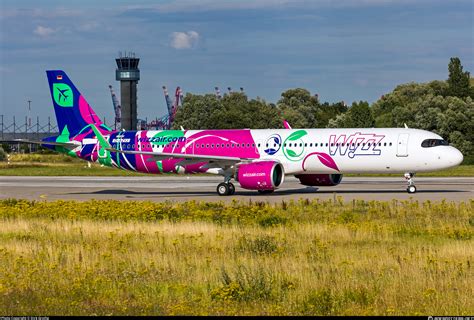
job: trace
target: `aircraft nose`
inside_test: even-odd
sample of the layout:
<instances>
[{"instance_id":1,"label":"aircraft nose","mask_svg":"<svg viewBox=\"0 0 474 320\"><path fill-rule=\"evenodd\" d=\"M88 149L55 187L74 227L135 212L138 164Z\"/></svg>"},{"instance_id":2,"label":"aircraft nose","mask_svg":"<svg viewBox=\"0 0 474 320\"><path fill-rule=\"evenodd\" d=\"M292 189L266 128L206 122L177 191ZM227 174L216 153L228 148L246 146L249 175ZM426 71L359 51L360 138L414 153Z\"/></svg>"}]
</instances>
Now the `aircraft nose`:
<instances>
[{"instance_id":1,"label":"aircraft nose","mask_svg":"<svg viewBox=\"0 0 474 320\"><path fill-rule=\"evenodd\" d=\"M449 156L449 162L454 166L456 166L460 164L463 160L463 154L457 149L453 147L451 151L450 149Z\"/></svg>"}]
</instances>

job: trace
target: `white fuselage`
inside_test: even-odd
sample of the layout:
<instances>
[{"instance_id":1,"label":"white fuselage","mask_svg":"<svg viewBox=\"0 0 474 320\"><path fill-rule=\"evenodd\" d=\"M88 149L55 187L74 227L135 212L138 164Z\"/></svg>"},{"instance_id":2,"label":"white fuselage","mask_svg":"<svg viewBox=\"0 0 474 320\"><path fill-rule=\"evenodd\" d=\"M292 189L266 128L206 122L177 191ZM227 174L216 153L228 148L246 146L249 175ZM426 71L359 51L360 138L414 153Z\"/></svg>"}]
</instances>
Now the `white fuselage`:
<instances>
[{"instance_id":1,"label":"white fuselage","mask_svg":"<svg viewBox=\"0 0 474 320\"><path fill-rule=\"evenodd\" d=\"M452 146L444 145L432 147L422 147L422 142L427 139L442 139L439 135L424 130L401 128L351 128L347 129L306 129L250 130L262 159L272 159L277 160L283 164L286 174L337 173L388 173L421 172L432 171L452 167L461 163L463 159L461 152ZM303 167L302 162L305 157L312 153L324 153L329 155L337 165L338 170L329 167L310 157ZM286 142L288 149L291 142L291 149L296 157L289 157L288 152L283 152L285 140L292 134L299 130L303 130L308 133L299 139ZM279 147L274 138L269 137L279 135L281 139ZM269 147L277 151L271 155L265 152Z\"/></svg>"}]
</instances>

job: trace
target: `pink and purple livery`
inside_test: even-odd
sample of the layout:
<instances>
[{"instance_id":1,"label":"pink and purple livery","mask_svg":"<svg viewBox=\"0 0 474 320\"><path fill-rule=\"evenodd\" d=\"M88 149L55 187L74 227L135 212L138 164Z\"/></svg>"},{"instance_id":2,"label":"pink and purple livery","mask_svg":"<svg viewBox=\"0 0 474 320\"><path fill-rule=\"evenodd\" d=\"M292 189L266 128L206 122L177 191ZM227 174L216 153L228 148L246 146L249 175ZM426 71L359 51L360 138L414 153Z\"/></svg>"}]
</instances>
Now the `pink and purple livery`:
<instances>
[{"instance_id":1,"label":"pink and purple livery","mask_svg":"<svg viewBox=\"0 0 474 320\"><path fill-rule=\"evenodd\" d=\"M431 171L456 166L463 161L462 153L450 145L437 134L421 130L405 128L303 129L294 129L285 121L285 129L264 129L206 130L120 131L112 130L103 123L63 70L46 71L60 134L40 141L19 141L38 143L57 151L92 162L97 162L110 167L152 174L169 173L209 173L221 175L224 181L217 186L218 195L232 195L236 190L231 180L238 181L241 188L267 193L273 192L283 184L285 175L295 175L305 186L334 186L340 183L344 173L404 173L408 183L407 192L412 193L417 192L412 178L416 172Z\"/></svg>"}]
</instances>

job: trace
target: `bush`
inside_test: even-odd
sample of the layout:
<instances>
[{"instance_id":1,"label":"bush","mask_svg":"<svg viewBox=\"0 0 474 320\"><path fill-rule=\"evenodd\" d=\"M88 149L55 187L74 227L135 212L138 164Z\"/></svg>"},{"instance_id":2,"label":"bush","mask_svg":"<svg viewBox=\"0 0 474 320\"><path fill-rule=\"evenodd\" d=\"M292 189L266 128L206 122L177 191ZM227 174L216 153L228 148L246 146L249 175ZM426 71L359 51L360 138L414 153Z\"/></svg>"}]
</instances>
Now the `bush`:
<instances>
[{"instance_id":1,"label":"bush","mask_svg":"<svg viewBox=\"0 0 474 320\"><path fill-rule=\"evenodd\" d=\"M6 153L2 147L0 147L0 161L6 161L7 159L7 155Z\"/></svg>"}]
</instances>

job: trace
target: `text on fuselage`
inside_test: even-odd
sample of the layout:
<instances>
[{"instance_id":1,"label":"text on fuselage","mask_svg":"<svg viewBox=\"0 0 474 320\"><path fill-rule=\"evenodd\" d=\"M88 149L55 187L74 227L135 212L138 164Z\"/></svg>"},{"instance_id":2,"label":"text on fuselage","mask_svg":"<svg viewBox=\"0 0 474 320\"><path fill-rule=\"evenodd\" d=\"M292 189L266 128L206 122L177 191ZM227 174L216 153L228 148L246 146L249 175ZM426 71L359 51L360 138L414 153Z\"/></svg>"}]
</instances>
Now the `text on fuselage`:
<instances>
[{"instance_id":1,"label":"text on fuselage","mask_svg":"<svg viewBox=\"0 0 474 320\"><path fill-rule=\"evenodd\" d=\"M378 147L382 140L384 139L385 135L368 134L364 133L357 132L357 133L349 135L344 134L340 135L331 135L329 139L329 151L332 156L336 155L338 149L340 155L348 155L349 159L359 155L380 155L382 150Z\"/></svg>"}]
</instances>

